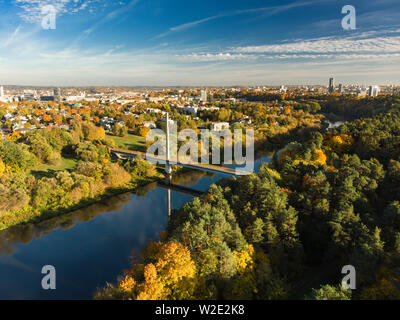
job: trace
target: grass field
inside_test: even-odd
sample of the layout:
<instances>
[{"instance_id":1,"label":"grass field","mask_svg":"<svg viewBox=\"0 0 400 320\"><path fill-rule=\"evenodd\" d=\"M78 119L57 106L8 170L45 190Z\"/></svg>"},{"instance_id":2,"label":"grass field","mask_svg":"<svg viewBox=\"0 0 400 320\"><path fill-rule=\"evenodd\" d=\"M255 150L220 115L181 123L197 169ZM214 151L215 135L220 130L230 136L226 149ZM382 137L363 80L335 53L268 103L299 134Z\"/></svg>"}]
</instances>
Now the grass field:
<instances>
[{"instance_id":1,"label":"grass field","mask_svg":"<svg viewBox=\"0 0 400 320\"><path fill-rule=\"evenodd\" d=\"M60 164L59 165L55 165L41 164L31 169L31 173L36 177L51 176L53 172L60 171L70 170L74 168L77 162L75 159L62 158L62 160Z\"/></svg>"},{"instance_id":2,"label":"grass field","mask_svg":"<svg viewBox=\"0 0 400 320\"><path fill-rule=\"evenodd\" d=\"M143 137L131 134L127 134L125 137L111 136L110 136L118 147L124 149L136 151L141 151L145 152L146 150L146 139Z\"/></svg>"},{"instance_id":3,"label":"grass field","mask_svg":"<svg viewBox=\"0 0 400 320\"><path fill-rule=\"evenodd\" d=\"M75 166L78 160L67 158L62 158L60 165L55 165L41 164L31 169L31 174L38 178L43 177L50 177L54 176L54 173L59 171L72 170ZM120 148L137 151L141 151L146 152L146 139L143 137L131 134L129 134L124 137L108 136L113 139L116 145Z\"/></svg>"}]
</instances>

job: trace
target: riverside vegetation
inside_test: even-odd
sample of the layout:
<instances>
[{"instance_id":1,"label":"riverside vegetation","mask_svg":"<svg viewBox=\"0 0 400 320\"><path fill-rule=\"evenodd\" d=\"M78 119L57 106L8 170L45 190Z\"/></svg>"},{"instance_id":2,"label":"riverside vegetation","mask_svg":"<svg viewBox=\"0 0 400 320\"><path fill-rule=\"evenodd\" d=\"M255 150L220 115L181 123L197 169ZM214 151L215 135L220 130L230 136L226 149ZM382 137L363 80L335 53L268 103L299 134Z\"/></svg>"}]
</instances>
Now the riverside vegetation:
<instances>
[{"instance_id":1,"label":"riverside vegetation","mask_svg":"<svg viewBox=\"0 0 400 320\"><path fill-rule=\"evenodd\" d=\"M111 160L107 145L114 145L113 141L105 135L104 130L90 122L76 120L72 124L71 132L58 128L34 130L20 137L16 141L4 140L0 142L0 229L4 229L10 226L27 222L37 222L72 210L87 205L104 197L132 189L139 183L147 181L158 174L154 166L142 159L123 164Z\"/></svg>"}]
</instances>

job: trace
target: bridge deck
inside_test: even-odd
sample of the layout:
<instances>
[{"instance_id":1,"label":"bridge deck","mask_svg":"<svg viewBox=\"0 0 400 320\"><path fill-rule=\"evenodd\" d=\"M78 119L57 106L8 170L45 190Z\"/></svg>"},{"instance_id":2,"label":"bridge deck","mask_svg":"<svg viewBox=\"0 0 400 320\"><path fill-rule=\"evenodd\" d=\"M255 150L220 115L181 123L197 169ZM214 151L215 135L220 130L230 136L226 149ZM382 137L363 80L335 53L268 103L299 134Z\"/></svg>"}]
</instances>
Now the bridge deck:
<instances>
[{"instance_id":1,"label":"bridge deck","mask_svg":"<svg viewBox=\"0 0 400 320\"><path fill-rule=\"evenodd\" d=\"M226 167L209 164L193 163L187 163L176 161L170 160L169 163L171 164L185 167L205 171L215 173L219 173L229 175L235 175L233 176L247 174L246 172ZM130 157L140 156L144 159L151 161L156 161L162 163L166 163L166 159L160 156L150 156L143 152L127 150L123 149L110 147L112 153L123 155Z\"/></svg>"}]
</instances>

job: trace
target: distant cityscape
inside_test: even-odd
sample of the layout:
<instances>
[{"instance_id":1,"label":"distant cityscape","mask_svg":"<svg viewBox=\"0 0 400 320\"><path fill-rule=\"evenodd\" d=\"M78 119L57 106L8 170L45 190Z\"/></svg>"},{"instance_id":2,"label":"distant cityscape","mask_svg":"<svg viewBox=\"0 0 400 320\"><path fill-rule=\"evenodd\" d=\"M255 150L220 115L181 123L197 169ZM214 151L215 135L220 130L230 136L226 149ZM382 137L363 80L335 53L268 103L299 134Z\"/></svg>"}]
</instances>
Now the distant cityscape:
<instances>
[{"instance_id":1,"label":"distant cityscape","mask_svg":"<svg viewBox=\"0 0 400 320\"><path fill-rule=\"evenodd\" d=\"M269 86L246 86L198 88L186 87L178 88L176 95L162 95L169 89L177 89L177 87L153 88L145 88L135 87L129 88L121 87L117 88L113 87L48 87L0 86L0 102L8 103L26 101L51 101L60 102L85 101L116 102L127 103L127 101L136 102L158 102L165 99L170 102L183 99L186 102L213 102L213 93L218 92L228 92L246 90L250 92L279 93L292 93L297 94L316 93L325 94L330 93L349 94L361 97L369 96L376 97L381 93L383 94L400 93L400 86L396 85L373 85L341 84L335 85L335 79L330 77L328 86L314 85L291 85ZM198 92L200 89L200 93L197 97L192 95L193 92Z\"/></svg>"},{"instance_id":2,"label":"distant cityscape","mask_svg":"<svg viewBox=\"0 0 400 320\"><path fill-rule=\"evenodd\" d=\"M400 86L392 85L381 86L373 85L335 84L335 79L330 77L327 86L315 85L304 86L294 85L266 86L247 86L196 88L141 88L135 87L131 88L117 87L44 87L0 86L0 102L8 104L8 111L3 117L1 124L1 131L4 137L9 130L25 133L34 129L43 128L50 126L68 127L73 118L68 118L66 110L60 107L53 107L47 103L56 102L70 108L81 108L86 103L115 104L125 108L125 115L137 117L142 113L157 114L165 114L161 106L166 103L170 108L196 120L198 112L205 111L219 111L218 107L212 105L212 103L228 102L235 103L244 103L248 102L244 96L236 97L234 96L244 91L252 94L303 95L352 95L356 97L375 97L379 95L400 93ZM45 122L40 115L29 114L25 115L18 111L17 107L24 103L44 103L45 113L56 112L58 116L64 119L61 123ZM115 123L125 124L112 118L102 117L99 124L106 130L110 130ZM156 124L151 121L146 121L141 124L149 128L155 128ZM216 123L212 128L227 127L229 123ZM138 111L136 107L140 104L146 105L146 109ZM252 120L243 118L244 124ZM74 117L80 117L79 113Z\"/></svg>"}]
</instances>

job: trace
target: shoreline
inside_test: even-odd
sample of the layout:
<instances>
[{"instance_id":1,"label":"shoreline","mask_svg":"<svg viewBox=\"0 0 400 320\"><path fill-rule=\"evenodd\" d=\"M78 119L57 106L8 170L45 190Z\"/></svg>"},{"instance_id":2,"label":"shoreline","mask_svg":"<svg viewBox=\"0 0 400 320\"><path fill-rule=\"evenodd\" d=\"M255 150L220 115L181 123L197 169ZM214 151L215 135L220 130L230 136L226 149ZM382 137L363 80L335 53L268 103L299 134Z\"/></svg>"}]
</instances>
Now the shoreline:
<instances>
[{"instance_id":1,"label":"shoreline","mask_svg":"<svg viewBox=\"0 0 400 320\"><path fill-rule=\"evenodd\" d=\"M153 178L144 178L132 183L132 187L128 187L116 189L109 190L105 193L95 198L84 200L70 207L66 208L62 208L54 210L44 211L27 219L22 219L18 222L9 224L4 226L5 227L0 227L0 232L4 231L12 227L22 225L33 224L37 224L72 212L78 210L88 207L92 205L108 199L115 196L129 192L135 192L137 189L158 181L162 179L161 177L157 177ZM23 212L20 213L23 214Z\"/></svg>"}]
</instances>

